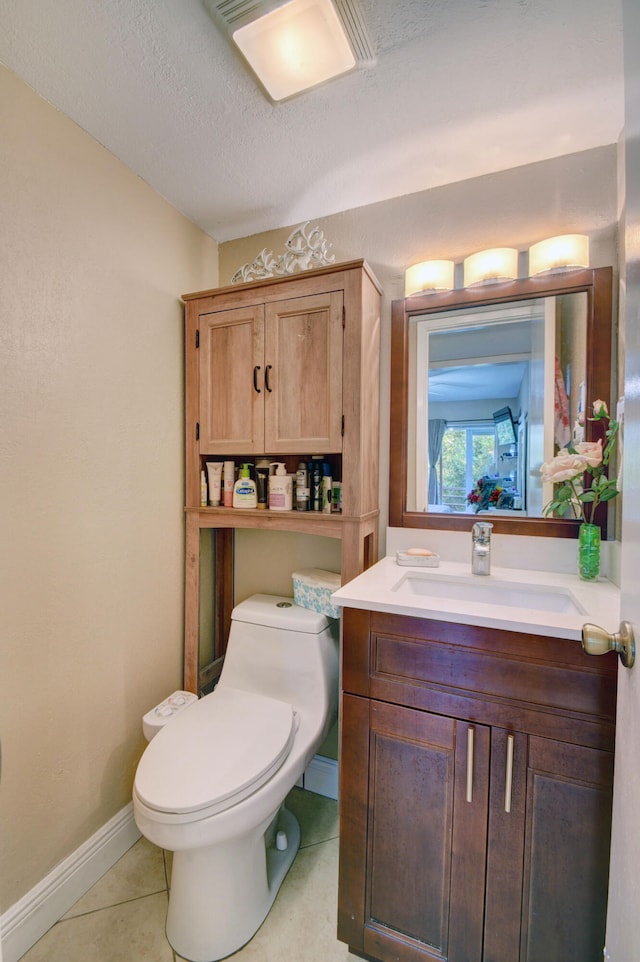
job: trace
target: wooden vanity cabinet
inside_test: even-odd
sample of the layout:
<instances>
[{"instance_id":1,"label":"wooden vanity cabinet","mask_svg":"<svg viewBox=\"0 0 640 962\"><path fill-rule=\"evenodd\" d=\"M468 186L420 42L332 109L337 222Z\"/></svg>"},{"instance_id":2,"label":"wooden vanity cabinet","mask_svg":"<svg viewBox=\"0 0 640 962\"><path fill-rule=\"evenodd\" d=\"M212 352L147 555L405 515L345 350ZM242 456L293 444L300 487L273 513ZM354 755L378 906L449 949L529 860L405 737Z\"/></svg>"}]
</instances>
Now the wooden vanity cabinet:
<instances>
[{"instance_id":1,"label":"wooden vanity cabinet","mask_svg":"<svg viewBox=\"0 0 640 962\"><path fill-rule=\"evenodd\" d=\"M385 962L429 960L475 962L600 962L604 945L613 772L616 657L587 658L577 642L345 608L343 615L343 671L340 806L340 859L338 935L354 952Z\"/></svg>"},{"instance_id":2,"label":"wooden vanity cabinet","mask_svg":"<svg viewBox=\"0 0 640 962\"><path fill-rule=\"evenodd\" d=\"M191 691L204 690L215 675L218 657L223 654L233 605L233 533L238 528L286 531L340 539L343 580L347 582L377 560L379 432L379 356L381 288L365 261L357 260L303 272L185 295L185 366L186 526L184 687ZM286 463L288 472L294 472L300 459L324 454L342 485L342 513L336 514L200 506L200 476L208 460L254 461L260 456ZM200 655L200 626L205 589L201 593L201 532L212 532L212 557L214 598L212 620L213 660L203 665Z\"/></svg>"}]
</instances>

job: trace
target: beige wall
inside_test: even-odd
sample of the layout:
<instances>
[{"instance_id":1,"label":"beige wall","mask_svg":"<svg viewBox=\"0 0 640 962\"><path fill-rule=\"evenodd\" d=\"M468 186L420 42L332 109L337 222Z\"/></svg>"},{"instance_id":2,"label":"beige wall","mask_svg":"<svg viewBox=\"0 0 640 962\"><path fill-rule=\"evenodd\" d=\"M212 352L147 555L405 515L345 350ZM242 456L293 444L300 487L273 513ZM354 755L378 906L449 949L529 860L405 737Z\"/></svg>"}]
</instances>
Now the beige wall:
<instances>
[{"instance_id":1,"label":"beige wall","mask_svg":"<svg viewBox=\"0 0 640 962\"><path fill-rule=\"evenodd\" d=\"M0 531L2 546L0 580L0 736L2 740L2 782L0 786L0 912L4 911L131 800L132 774L142 747L141 714L181 683L183 534L182 319L180 293L217 285L217 246L104 149L4 69L0 68Z\"/></svg>"},{"instance_id":2,"label":"beige wall","mask_svg":"<svg viewBox=\"0 0 640 962\"><path fill-rule=\"evenodd\" d=\"M383 287L381 338L381 436L380 461L381 553L384 553L388 495L389 394L390 301L404 296L404 271L407 266L425 259L448 258L460 265L466 255L494 246L512 246L523 252L536 241L561 233L584 232L591 236L591 262L594 267L617 264L616 235L617 214L616 153L615 145L457 183L311 221L323 230L337 261L363 257L369 262ZM220 282L225 285L242 263L251 262L262 248L281 254L292 226L219 245ZM237 570L241 571L245 560L237 553ZM461 270L457 267L456 284L461 287Z\"/></svg>"}]
</instances>

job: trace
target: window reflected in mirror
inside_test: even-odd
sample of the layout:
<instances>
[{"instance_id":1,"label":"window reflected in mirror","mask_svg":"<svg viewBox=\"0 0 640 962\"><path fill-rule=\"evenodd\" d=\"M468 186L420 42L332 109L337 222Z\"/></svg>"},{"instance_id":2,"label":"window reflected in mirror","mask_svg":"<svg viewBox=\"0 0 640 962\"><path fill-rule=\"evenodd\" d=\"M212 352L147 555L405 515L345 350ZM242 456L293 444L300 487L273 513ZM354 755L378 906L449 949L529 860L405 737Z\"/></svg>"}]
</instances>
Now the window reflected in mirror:
<instances>
[{"instance_id":1,"label":"window reflected in mirror","mask_svg":"<svg viewBox=\"0 0 640 962\"><path fill-rule=\"evenodd\" d=\"M447 513L485 513L540 517L550 494L540 480L539 466L568 444L584 439L587 308L586 292L411 317L409 327L409 424L408 441L407 510Z\"/></svg>"}]
</instances>

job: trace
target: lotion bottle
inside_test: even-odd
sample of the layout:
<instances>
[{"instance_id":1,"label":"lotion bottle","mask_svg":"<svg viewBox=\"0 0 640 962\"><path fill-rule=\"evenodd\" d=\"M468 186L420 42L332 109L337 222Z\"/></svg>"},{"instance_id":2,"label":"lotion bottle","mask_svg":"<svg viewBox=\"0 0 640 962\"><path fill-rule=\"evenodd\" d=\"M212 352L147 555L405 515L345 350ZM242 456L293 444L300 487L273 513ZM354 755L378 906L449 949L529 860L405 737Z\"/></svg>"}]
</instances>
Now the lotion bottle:
<instances>
[{"instance_id":1,"label":"lotion bottle","mask_svg":"<svg viewBox=\"0 0 640 962\"><path fill-rule=\"evenodd\" d=\"M224 462L223 469L223 503L224 507L233 507L233 493L235 478L235 462L231 460Z\"/></svg>"},{"instance_id":2,"label":"lotion bottle","mask_svg":"<svg viewBox=\"0 0 640 962\"><path fill-rule=\"evenodd\" d=\"M241 467L239 477L234 486L233 493L233 508L257 508L257 488L256 483L250 476L250 463L243 463Z\"/></svg>"},{"instance_id":3,"label":"lotion bottle","mask_svg":"<svg viewBox=\"0 0 640 962\"><path fill-rule=\"evenodd\" d=\"M275 510L290 511L293 507L293 480L292 475L286 473L286 465L283 463L273 462L275 469L275 473L269 476L269 510Z\"/></svg>"}]
</instances>

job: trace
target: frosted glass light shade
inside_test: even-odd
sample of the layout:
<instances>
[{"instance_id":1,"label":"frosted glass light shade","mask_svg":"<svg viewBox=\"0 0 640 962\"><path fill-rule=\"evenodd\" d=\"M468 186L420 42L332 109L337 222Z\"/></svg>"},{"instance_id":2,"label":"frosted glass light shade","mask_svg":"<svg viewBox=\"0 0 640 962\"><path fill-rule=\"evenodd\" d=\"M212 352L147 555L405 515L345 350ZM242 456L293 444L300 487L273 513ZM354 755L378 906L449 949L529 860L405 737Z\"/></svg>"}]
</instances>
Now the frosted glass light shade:
<instances>
[{"instance_id":1,"label":"frosted glass light shade","mask_svg":"<svg viewBox=\"0 0 640 962\"><path fill-rule=\"evenodd\" d=\"M408 268L405 273L405 297L418 293L451 290L454 285L454 262L449 260L433 260L419 263Z\"/></svg>"},{"instance_id":2,"label":"frosted glass light shade","mask_svg":"<svg viewBox=\"0 0 640 962\"><path fill-rule=\"evenodd\" d=\"M518 250L510 248L496 248L481 251L468 257L464 261L464 287L480 283L489 283L518 278Z\"/></svg>"},{"instance_id":3,"label":"frosted glass light shade","mask_svg":"<svg viewBox=\"0 0 640 962\"><path fill-rule=\"evenodd\" d=\"M587 235L569 234L549 238L531 246L529 250L529 275L533 276L546 271L557 271L589 267L589 239Z\"/></svg>"},{"instance_id":4,"label":"frosted glass light shade","mask_svg":"<svg viewBox=\"0 0 640 962\"><path fill-rule=\"evenodd\" d=\"M331 0L291 0L262 17L235 30L232 37L273 101L279 101L353 69L357 63L342 25Z\"/></svg>"}]
</instances>

